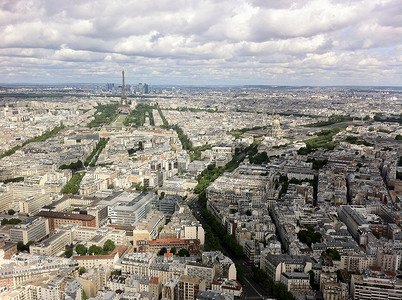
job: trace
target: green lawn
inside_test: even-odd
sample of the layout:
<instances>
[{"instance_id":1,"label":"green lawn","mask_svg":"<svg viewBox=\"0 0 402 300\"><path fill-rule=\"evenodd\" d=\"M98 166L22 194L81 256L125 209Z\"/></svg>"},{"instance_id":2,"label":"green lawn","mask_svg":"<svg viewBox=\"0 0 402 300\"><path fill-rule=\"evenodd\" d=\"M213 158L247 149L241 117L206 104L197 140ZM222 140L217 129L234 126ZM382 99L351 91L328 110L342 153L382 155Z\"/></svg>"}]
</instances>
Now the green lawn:
<instances>
[{"instance_id":1,"label":"green lawn","mask_svg":"<svg viewBox=\"0 0 402 300\"><path fill-rule=\"evenodd\" d=\"M124 120L125 120L127 116L125 115L119 115L115 123L116 125L120 125L123 126L124 124Z\"/></svg>"}]
</instances>

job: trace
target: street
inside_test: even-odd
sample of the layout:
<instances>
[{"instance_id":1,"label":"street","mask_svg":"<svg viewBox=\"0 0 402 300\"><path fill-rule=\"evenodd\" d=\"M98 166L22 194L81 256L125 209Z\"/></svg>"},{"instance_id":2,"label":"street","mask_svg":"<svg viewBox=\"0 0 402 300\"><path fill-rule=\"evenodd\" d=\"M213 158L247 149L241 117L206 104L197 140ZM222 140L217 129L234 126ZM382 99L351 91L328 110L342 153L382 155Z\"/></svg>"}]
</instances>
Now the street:
<instances>
[{"instance_id":1,"label":"street","mask_svg":"<svg viewBox=\"0 0 402 300\"><path fill-rule=\"evenodd\" d=\"M218 238L221 246L232 260L236 264L242 267L244 271L245 282L246 282L243 286L243 295L242 299L262 299L269 298L270 296L261 284L254 279L252 268L251 266L247 265L243 259L234 258L231 252L231 249L228 249L224 243ZM193 194L187 198L188 204L196 217L201 223L203 225L207 224L207 223L202 214L202 207L198 200L198 195Z\"/></svg>"}]
</instances>

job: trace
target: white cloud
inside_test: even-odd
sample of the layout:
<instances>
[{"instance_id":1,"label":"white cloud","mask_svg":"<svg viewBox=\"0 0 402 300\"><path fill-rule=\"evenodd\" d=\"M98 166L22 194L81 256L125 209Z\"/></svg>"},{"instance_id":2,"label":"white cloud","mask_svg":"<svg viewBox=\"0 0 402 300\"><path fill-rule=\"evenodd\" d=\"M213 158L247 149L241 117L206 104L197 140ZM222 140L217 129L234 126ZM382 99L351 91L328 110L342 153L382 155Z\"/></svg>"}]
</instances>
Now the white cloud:
<instances>
[{"instance_id":1,"label":"white cloud","mask_svg":"<svg viewBox=\"0 0 402 300\"><path fill-rule=\"evenodd\" d=\"M250 0L155 1L63 0L3 0L0 4L0 75L3 82L36 82L40 76L50 73L54 77L50 81L63 81L63 76L80 82L82 74L94 74L93 80L109 81L123 67L134 72L133 77L162 82L183 83L198 83L241 83L306 84L316 82L343 80L347 79L349 84L366 79L366 84L400 84L396 75L400 73L401 61L402 12L399 0L302 0L298 1ZM271 79L281 82L266 82Z\"/></svg>"}]
</instances>

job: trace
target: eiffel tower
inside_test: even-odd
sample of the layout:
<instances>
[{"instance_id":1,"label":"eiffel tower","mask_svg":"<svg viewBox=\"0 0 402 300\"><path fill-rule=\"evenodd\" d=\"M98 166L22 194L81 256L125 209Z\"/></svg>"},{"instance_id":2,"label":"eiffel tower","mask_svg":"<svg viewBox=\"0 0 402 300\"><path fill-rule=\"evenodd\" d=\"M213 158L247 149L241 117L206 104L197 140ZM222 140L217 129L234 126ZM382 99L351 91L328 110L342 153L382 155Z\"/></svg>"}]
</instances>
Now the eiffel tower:
<instances>
[{"instance_id":1,"label":"eiffel tower","mask_svg":"<svg viewBox=\"0 0 402 300\"><path fill-rule=\"evenodd\" d=\"M118 110L118 113L121 114L129 114L131 110L131 108L128 104L126 92L125 81L125 72L123 69L122 74L122 91L120 103Z\"/></svg>"},{"instance_id":2,"label":"eiffel tower","mask_svg":"<svg viewBox=\"0 0 402 300\"><path fill-rule=\"evenodd\" d=\"M125 72L123 69L122 74L122 92L120 104L122 106L126 106L127 104L126 88L125 85Z\"/></svg>"}]
</instances>

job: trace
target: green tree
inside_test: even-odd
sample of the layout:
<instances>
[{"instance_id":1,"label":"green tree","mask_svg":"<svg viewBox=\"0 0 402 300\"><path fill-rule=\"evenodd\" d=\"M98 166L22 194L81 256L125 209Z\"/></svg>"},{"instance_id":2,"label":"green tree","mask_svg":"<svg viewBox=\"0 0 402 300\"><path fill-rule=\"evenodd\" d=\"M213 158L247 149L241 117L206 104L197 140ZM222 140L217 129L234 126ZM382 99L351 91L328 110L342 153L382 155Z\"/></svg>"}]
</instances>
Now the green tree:
<instances>
[{"instance_id":1,"label":"green tree","mask_svg":"<svg viewBox=\"0 0 402 300\"><path fill-rule=\"evenodd\" d=\"M178 255L178 256L182 257L186 256L187 257L191 256L190 255L189 251L186 249L183 248L179 250Z\"/></svg>"},{"instance_id":2,"label":"green tree","mask_svg":"<svg viewBox=\"0 0 402 300\"><path fill-rule=\"evenodd\" d=\"M171 252L174 256L176 254L177 250L175 247L172 247L170 251L170 254Z\"/></svg>"},{"instance_id":3,"label":"green tree","mask_svg":"<svg viewBox=\"0 0 402 300\"><path fill-rule=\"evenodd\" d=\"M17 218L14 218L10 219L4 219L1 221L1 225L5 225L9 224L14 225L21 223L21 220Z\"/></svg>"},{"instance_id":4,"label":"green tree","mask_svg":"<svg viewBox=\"0 0 402 300\"><path fill-rule=\"evenodd\" d=\"M79 273L81 276L82 274L87 272L86 268L82 266L81 268L80 266Z\"/></svg>"},{"instance_id":5,"label":"green tree","mask_svg":"<svg viewBox=\"0 0 402 300\"><path fill-rule=\"evenodd\" d=\"M103 250L106 252L113 251L116 247L115 243L111 240L109 239L104 243L103 248Z\"/></svg>"},{"instance_id":6,"label":"green tree","mask_svg":"<svg viewBox=\"0 0 402 300\"><path fill-rule=\"evenodd\" d=\"M299 231L297 235L300 241L307 244L310 248L311 246L311 244L314 243L321 242L322 237L321 233L315 231L313 227L312 226L308 226L306 231L305 229Z\"/></svg>"},{"instance_id":7,"label":"green tree","mask_svg":"<svg viewBox=\"0 0 402 300\"><path fill-rule=\"evenodd\" d=\"M283 300L293 300L293 295L288 291L286 286L282 283L278 284L274 284L272 287L272 294L277 298Z\"/></svg>"},{"instance_id":8,"label":"green tree","mask_svg":"<svg viewBox=\"0 0 402 300\"><path fill-rule=\"evenodd\" d=\"M259 282L265 282L268 278L267 274L261 269L254 266L253 265L252 269L254 276L255 280Z\"/></svg>"},{"instance_id":9,"label":"green tree","mask_svg":"<svg viewBox=\"0 0 402 300\"><path fill-rule=\"evenodd\" d=\"M345 283L346 281L343 275L343 274L342 270L337 270L337 280L338 282L342 282Z\"/></svg>"},{"instance_id":10,"label":"green tree","mask_svg":"<svg viewBox=\"0 0 402 300\"><path fill-rule=\"evenodd\" d=\"M73 254L73 248L67 247L64 253L64 254L66 258L70 258Z\"/></svg>"},{"instance_id":11,"label":"green tree","mask_svg":"<svg viewBox=\"0 0 402 300\"><path fill-rule=\"evenodd\" d=\"M227 246L232 251L236 258L243 258L244 256L243 247L237 243L236 238L232 235L227 234L223 236L223 241Z\"/></svg>"},{"instance_id":12,"label":"green tree","mask_svg":"<svg viewBox=\"0 0 402 300\"><path fill-rule=\"evenodd\" d=\"M91 121L87 126L91 128L95 127L99 127L105 124L109 124L114 121L117 115L116 111L118 107L118 103L114 104L112 104L100 105L99 103L97 107L95 107L97 111L94 116L95 119Z\"/></svg>"},{"instance_id":13,"label":"green tree","mask_svg":"<svg viewBox=\"0 0 402 300\"><path fill-rule=\"evenodd\" d=\"M20 252L25 250L25 246L23 242L24 241L18 241L17 244L17 250Z\"/></svg>"},{"instance_id":14,"label":"green tree","mask_svg":"<svg viewBox=\"0 0 402 300\"><path fill-rule=\"evenodd\" d=\"M8 224L15 225L21 223L21 220L17 218L13 218L8 220Z\"/></svg>"},{"instance_id":15,"label":"green tree","mask_svg":"<svg viewBox=\"0 0 402 300\"><path fill-rule=\"evenodd\" d=\"M73 170L80 169L83 167L83 164L81 160L76 161L78 162L71 163L68 165L64 164L59 167L59 169L69 169Z\"/></svg>"},{"instance_id":16,"label":"green tree","mask_svg":"<svg viewBox=\"0 0 402 300\"><path fill-rule=\"evenodd\" d=\"M330 248L326 250L325 253L333 259L331 260L339 261L341 260L341 256L337 249L334 249Z\"/></svg>"},{"instance_id":17,"label":"green tree","mask_svg":"<svg viewBox=\"0 0 402 300\"><path fill-rule=\"evenodd\" d=\"M242 266L238 264L235 264L237 279L243 286L245 283L245 274L244 270Z\"/></svg>"},{"instance_id":18,"label":"green tree","mask_svg":"<svg viewBox=\"0 0 402 300\"><path fill-rule=\"evenodd\" d=\"M63 194L77 194L79 190L79 187L82 179L85 175L85 172L80 172L82 173L75 173L69 181L63 188L61 192Z\"/></svg>"},{"instance_id":19,"label":"green tree","mask_svg":"<svg viewBox=\"0 0 402 300\"><path fill-rule=\"evenodd\" d=\"M261 164L266 163L270 161L268 156L266 152L265 151L261 153L258 153L254 156L249 158L250 163L259 164Z\"/></svg>"},{"instance_id":20,"label":"green tree","mask_svg":"<svg viewBox=\"0 0 402 300\"><path fill-rule=\"evenodd\" d=\"M308 272L310 276L310 285L313 289L314 290L319 290L319 286L315 281L315 275L314 271L311 270Z\"/></svg>"},{"instance_id":21,"label":"green tree","mask_svg":"<svg viewBox=\"0 0 402 300\"><path fill-rule=\"evenodd\" d=\"M158 255L163 256L166 252L167 254L167 250L164 246L163 249L162 247L158 253Z\"/></svg>"},{"instance_id":22,"label":"green tree","mask_svg":"<svg viewBox=\"0 0 402 300\"><path fill-rule=\"evenodd\" d=\"M97 245L93 245L89 247L88 252L89 255L104 255L106 254L102 247L96 246Z\"/></svg>"},{"instance_id":23,"label":"green tree","mask_svg":"<svg viewBox=\"0 0 402 300\"><path fill-rule=\"evenodd\" d=\"M17 250L20 252L25 251L29 252L30 251L29 247L31 247L29 246L35 243L32 241L30 241L26 244L25 244L21 241L20 240L17 244Z\"/></svg>"},{"instance_id":24,"label":"green tree","mask_svg":"<svg viewBox=\"0 0 402 300\"><path fill-rule=\"evenodd\" d=\"M382 238L381 237L380 233L374 230L372 230L373 235L378 239Z\"/></svg>"},{"instance_id":25,"label":"green tree","mask_svg":"<svg viewBox=\"0 0 402 300\"><path fill-rule=\"evenodd\" d=\"M14 215L15 213L16 212L12 209L9 209L8 212L9 215Z\"/></svg>"},{"instance_id":26,"label":"green tree","mask_svg":"<svg viewBox=\"0 0 402 300\"><path fill-rule=\"evenodd\" d=\"M75 248L75 250L77 253L78 254L82 256L86 255L87 253L87 248L82 244L77 244Z\"/></svg>"},{"instance_id":27,"label":"green tree","mask_svg":"<svg viewBox=\"0 0 402 300\"><path fill-rule=\"evenodd\" d=\"M3 183L5 184L13 182L20 182L24 181L24 177L15 177L17 178L12 178L4 180Z\"/></svg>"}]
</instances>

